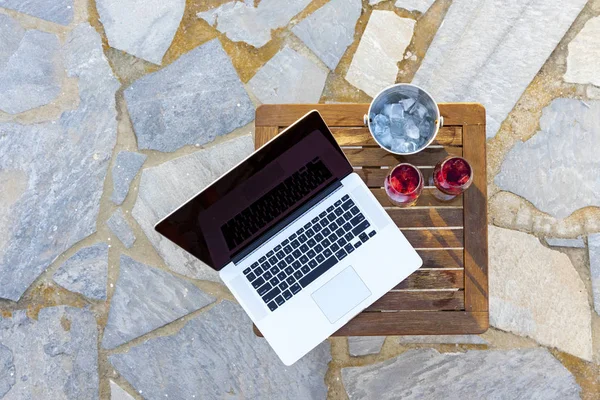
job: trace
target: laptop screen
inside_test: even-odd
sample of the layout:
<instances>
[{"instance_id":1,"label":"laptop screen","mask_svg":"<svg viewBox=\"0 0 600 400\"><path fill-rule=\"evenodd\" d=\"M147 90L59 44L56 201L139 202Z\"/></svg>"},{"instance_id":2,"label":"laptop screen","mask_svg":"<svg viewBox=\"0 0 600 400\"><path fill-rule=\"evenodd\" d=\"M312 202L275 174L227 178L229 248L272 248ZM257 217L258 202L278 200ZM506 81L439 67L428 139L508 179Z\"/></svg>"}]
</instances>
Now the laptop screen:
<instances>
[{"instance_id":1,"label":"laptop screen","mask_svg":"<svg viewBox=\"0 0 600 400\"><path fill-rule=\"evenodd\" d=\"M219 270L250 246L258 241L271 229L325 188L352 172L352 168L318 113L313 112L250 156L201 192L158 224L155 229L160 233L213 268Z\"/></svg>"}]
</instances>

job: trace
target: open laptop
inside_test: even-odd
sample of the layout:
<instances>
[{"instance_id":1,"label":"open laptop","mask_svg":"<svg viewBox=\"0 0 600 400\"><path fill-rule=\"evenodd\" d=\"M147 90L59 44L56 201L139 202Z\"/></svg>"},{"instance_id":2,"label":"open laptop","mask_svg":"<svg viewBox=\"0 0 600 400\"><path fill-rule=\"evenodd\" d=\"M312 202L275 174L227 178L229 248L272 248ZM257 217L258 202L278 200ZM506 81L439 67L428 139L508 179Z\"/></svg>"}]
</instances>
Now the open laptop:
<instances>
[{"instance_id":1,"label":"open laptop","mask_svg":"<svg viewBox=\"0 0 600 400\"><path fill-rule=\"evenodd\" d=\"M156 225L157 231L219 272L221 278L270 344L285 365L291 365L408 276L422 265L422 260L351 166L318 112L311 111Z\"/></svg>"}]
</instances>

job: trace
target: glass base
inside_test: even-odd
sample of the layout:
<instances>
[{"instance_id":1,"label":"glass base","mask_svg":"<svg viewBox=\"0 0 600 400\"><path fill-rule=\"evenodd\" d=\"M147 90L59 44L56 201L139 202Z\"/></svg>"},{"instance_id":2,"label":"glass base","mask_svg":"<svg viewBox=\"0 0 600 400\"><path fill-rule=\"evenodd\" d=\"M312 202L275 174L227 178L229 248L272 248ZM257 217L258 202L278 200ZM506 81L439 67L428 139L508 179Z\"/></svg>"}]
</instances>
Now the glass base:
<instances>
[{"instance_id":1,"label":"glass base","mask_svg":"<svg viewBox=\"0 0 600 400\"><path fill-rule=\"evenodd\" d=\"M432 175L429 179L429 186L433 187L432 191L432 195L436 198L441 201L450 201L456 198L458 196L456 195L452 195L444 193L438 189L435 185L434 180Z\"/></svg>"}]
</instances>

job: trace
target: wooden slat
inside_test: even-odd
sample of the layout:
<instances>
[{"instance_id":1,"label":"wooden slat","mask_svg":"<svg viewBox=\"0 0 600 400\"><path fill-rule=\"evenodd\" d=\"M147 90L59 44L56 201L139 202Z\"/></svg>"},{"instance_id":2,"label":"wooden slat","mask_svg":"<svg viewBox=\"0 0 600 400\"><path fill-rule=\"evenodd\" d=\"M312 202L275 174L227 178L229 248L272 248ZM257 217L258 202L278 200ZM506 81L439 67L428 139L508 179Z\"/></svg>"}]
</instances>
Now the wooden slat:
<instances>
[{"instance_id":1,"label":"wooden slat","mask_svg":"<svg viewBox=\"0 0 600 400\"><path fill-rule=\"evenodd\" d=\"M463 229L434 229L412 230L401 230L402 232L414 248L452 248L463 247L464 242Z\"/></svg>"},{"instance_id":2,"label":"wooden slat","mask_svg":"<svg viewBox=\"0 0 600 400\"><path fill-rule=\"evenodd\" d=\"M488 265L487 216L487 182L486 159L486 143L485 124L465 127L465 136L467 144L465 151L465 158L471 165L473 169L473 185L463 194L465 207L469 213L465 213L464 226L467 238L465 242L465 285L466 307L467 311L488 311Z\"/></svg>"},{"instance_id":3,"label":"wooden slat","mask_svg":"<svg viewBox=\"0 0 600 400\"><path fill-rule=\"evenodd\" d=\"M486 121L485 112L485 108L480 103L439 103L440 112L444 118L444 126L467 125L485 125ZM463 137L463 142L467 141Z\"/></svg>"},{"instance_id":4,"label":"wooden slat","mask_svg":"<svg viewBox=\"0 0 600 400\"><path fill-rule=\"evenodd\" d=\"M353 166L388 166L393 167L400 163L405 162L418 166L433 166L439 161L449 155L462 156L462 147L443 147L435 148L429 147L416 154L405 156L397 155L389 152L379 147L365 147L363 148L344 148L343 151Z\"/></svg>"},{"instance_id":5,"label":"wooden slat","mask_svg":"<svg viewBox=\"0 0 600 400\"><path fill-rule=\"evenodd\" d=\"M376 336L405 335L464 334L479 334L485 332L489 325L487 312L436 311L400 311L395 313L365 312L360 314L331 336Z\"/></svg>"},{"instance_id":6,"label":"wooden slat","mask_svg":"<svg viewBox=\"0 0 600 400\"><path fill-rule=\"evenodd\" d=\"M259 148L270 140L277 135L278 131L277 126L257 126L255 129L255 149Z\"/></svg>"},{"instance_id":7,"label":"wooden slat","mask_svg":"<svg viewBox=\"0 0 600 400\"><path fill-rule=\"evenodd\" d=\"M454 206L461 207L463 203L462 195L458 196L450 201L442 201L433 196L433 189L428 188L424 188L421 194L416 203L416 206L430 206L434 207L445 206ZM389 199L384 189L371 189L371 191L382 206L387 207L393 207L395 206Z\"/></svg>"},{"instance_id":8,"label":"wooden slat","mask_svg":"<svg viewBox=\"0 0 600 400\"><path fill-rule=\"evenodd\" d=\"M386 210L398 227L402 228L413 227L462 227L463 223L463 208L396 208Z\"/></svg>"},{"instance_id":9,"label":"wooden slat","mask_svg":"<svg viewBox=\"0 0 600 400\"><path fill-rule=\"evenodd\" d=\"M422 269L416 271L394 288L394 290L409 289L460 289L464 288L464 270L420 270Z\"/></svg>"},{"instance_id":10,"label":"wooden slat","mask_svg":"<svg viewBox=\"0 0 600 400\"><path fill-rule=\"evenodd\" d=\"M461 289L457 291L391 291L387 293L364 311L373 311L428 310L464 310L464 293Z\"/></svg>"},{"instance_id":11,"label":"wooden slat","mask_svg":"<svg viewBox=\"0 0 600 400\"><path fill-rule=\"evenodd\" d=\"M362 126L360 127L330 127L331 130L336 140L340 146L378 146L377 142L374 140L367 127ZM462 126L447 126L441 128L432 144L435 145L458 146L462 146ZM279 130L281 131L286 127L280 127Z\"/></svg>"},{"instance_id":12,"label":"wooden slat","mask_svg":"<svg viewBox=\"0 0 600 400\"><path fill-rule=\"evenodd\" d=\"M418 253L423 260L423 264L422 268L463 268L463 261L464 251L461 249L446 249L442 250L436 249L428 249L426 250L417 250Z\"/></svg>"}]
</instances>

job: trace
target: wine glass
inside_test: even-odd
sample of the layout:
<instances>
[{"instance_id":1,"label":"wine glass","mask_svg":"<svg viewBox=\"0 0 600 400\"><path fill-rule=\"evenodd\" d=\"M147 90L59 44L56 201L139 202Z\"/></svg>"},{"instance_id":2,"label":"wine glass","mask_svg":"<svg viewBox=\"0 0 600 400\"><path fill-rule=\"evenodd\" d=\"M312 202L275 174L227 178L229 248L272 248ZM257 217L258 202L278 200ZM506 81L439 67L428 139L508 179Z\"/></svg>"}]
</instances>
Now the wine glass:
<instances>
[{"instance_id":1,"label":"wine glass","mask_svg":"<svg viewBox=\"0 0 600 400\"><path fill-rule=\"evenodd\" d=\"M451 200L469 188L473 180L473 171L468 161L461 157L455 156L448 156L436 164L429 182L438 189L433 191L434 196L439 199L445 201Z\"/></svg>"},{"instance_id":2,"label":"wine glass","mask_svg":"<svg viewBox=\"0 0 600 400\"><path fill-rule=\"evenodd\" d=\"M402 207L408 207L415 204L423 189L424 183L423 177L419 169L412 165L407 163L401 163L392 169L385 179L384 186L387 194L391 202L396 205Z\"/></svg>"}]
</instances>

